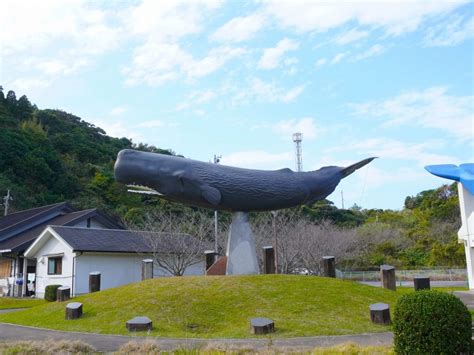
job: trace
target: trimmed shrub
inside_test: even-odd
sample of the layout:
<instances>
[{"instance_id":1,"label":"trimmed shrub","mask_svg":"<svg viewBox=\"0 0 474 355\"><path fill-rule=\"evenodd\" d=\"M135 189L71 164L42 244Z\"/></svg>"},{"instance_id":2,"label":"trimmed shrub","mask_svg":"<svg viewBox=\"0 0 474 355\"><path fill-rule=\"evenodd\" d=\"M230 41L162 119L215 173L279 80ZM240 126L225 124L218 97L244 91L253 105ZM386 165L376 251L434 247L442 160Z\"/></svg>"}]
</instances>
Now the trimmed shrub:
<instances>
[{"instance_id":1,"label":"trimmed shrub","mask_svg":"<svg viewBox=\"0 0 474 355\"><path fill-rule=\"evenodd\" d=\"M456 296L443 292L424 290L404 295L397 302L394 313L394 349L397 354L469 354L471 349L472 324L471 315L466 307Z\"/></svg>"},{"instance_id":2,"label":"trimmed shrub","mask_svg":"<svg viewBox=\"0 0 474 355\"><path fill-rule=\"evenodd\" d=\"M57 289L62 286L60 285L47 285L45 289L45 297L44 297L46 301L52 302L57 300Z\"/></svg>"}]
</instances>

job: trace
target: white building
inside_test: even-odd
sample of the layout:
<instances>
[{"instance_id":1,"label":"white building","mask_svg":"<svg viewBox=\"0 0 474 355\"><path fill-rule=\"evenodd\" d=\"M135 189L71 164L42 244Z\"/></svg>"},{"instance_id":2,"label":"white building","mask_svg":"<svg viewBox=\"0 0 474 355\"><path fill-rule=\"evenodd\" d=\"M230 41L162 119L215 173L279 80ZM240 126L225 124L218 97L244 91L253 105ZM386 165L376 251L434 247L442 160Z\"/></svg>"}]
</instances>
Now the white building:
<instances>
[{"instance_id":1,"label":"white building","mask_svg":"<svg viewBox=\"0 0 474 355\"><path fill-rule=\"evenodd\" d=\"M141 280L142 260L153 257L173 258L174 246L166 243L156 244L150 243L150 238L159 234L155 233L121 230L84 228L76 227L48 226L34 242L24 253L25 259L36 264L36 297L44 298L45 286L53 284L57 284L70 287L72 296L89 293L89 272L101 272L101 290L122 285ZM204 247L199 244L197 255L202 255L186 268L184 275L205 275ZM166 276L171 276L171 273L160 267L155 263L153 277ZM173 236L173 240L179 239L188 245L196 242L194 238L188 235ZM154 249L152 254L150 249L152 244Z\"/></svg>"},{"instance_id":2,"label":"white building","mask_svg":"<svg viewBox=\"0 0 474 355\"><path fill-rule=\"evenodd\" d=\"M25 295L29 296L34 294L31 287L35 279L36 269L36 264L34 260L28 260L23 257L26 250L45 229L49 225L58 225L93 228L124 229L121 225L105 214L95 209L78 211L66 202L54 204L16 212L0 218L0 295L17 296Z\"/></svg>"}]
</instances>

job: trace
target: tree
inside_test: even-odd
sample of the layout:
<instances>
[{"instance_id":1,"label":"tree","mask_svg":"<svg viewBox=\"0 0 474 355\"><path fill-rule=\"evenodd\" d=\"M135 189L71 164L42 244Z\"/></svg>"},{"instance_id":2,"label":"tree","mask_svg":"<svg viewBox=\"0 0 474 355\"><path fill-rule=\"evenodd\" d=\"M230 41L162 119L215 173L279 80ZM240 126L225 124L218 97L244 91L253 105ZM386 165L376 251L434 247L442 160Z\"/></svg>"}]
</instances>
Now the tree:
<instances>
[{"instance_id":1,"label":"tree","mask_svg":"<svg viewBox=\"0 0 474 355\"><path fill-rule=\"evenodd\" d=\"M182 276L185 272L187 268L198 263L203 260L205 250L211 247L209 240L213 232L213 219L206 213L199 211L193 213L181 214L171 213L164 211L148 212L139 223L127 226L131 229L141 229L148 232L144 234L145 242L148 245L153 256L154 263L175 276Z\"/></svg>"}]
</instances>

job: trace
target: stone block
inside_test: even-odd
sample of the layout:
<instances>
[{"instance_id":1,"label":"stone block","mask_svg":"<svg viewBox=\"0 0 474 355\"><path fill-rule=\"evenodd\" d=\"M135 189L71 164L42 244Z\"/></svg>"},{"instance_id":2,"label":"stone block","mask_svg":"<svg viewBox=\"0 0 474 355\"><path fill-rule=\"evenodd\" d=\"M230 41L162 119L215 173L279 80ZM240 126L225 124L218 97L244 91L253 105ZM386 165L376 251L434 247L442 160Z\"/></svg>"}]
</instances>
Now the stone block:
<instances>
[{"instance_id":1,"label":"stone block","mask_svg":"<svg viewBox=\"0 0 474 355\"><path fill-rule=\"evenodd\" d=\"M418 277L414 277L414 290L417 291L427 289L429 290L430 288L430 278L428 277L416 276Z\"/></svg>"},{"instance_id":2,"label":"stone block","mask_svg":"<svg viewBox=\"0 0 474 355\"><path fill-rule=\"evenodd\" d=\"M322 262L323 266L323 276L328 277L334 278L336 277L335 258L334 256L323 256Z\"/></svg>"},{"instance_id":3,"label":"stone block","mask_svg":"<svg viewBox=\"0 0 474 355\"><path fill-rule=\"evenodd\" d=\"M152 330L152 322L148 317L142 316L138 316L126 322L126 329L131 332L134 331L145 331Z\"/></svg>"},{"instance_id":4,"label":"stone block","mask_svg":"<svg viewBox=\"0 0 474 355\"><path fill-rule=\"evenodd\" d=\"M81 317L83 312L83 307L82 303L76 302L71 302L73 303L68 303L66 307L66 317L65 315L66 320L70 320L77 319Z\"/></svg>"},{"instance_id":5,"label":"stone block","mask_svg":"<svg viewBox=\"0 0 474 355\"><path fill-rule=\"evenodd\" d=\"M391 319L390 314L389 305L384 303L375 303L377 304L372 304L369 306L370 312L370 317L372 322L376 324L388 325L391 324Z\"/></svg>"},{"instance_id":6,"label":"stone block","mask_svg":"<svg viewBox=\"0 0 474 355\"><path fill-rule=\"evenodd\" d=\"M380 269L382 286L383 288L388 289L395 291L396 291L396 284L395 267L390 265L381 265Z\"/></svg>"},{"instance_id":7,"label":"stone block","mask_svg":"<svg viewBox=\"0 0 474 355\"><path fill-rule=\"evenodd\" d=\"M258 317L260 318L255 318L251 319L251 330L252 334L259 335L271 333L275 331L274 325L274 321L270 319L266 318L262 318Z\"/></svg>"},{"instance_id":8,"label":"stone block","mask_svg":"<svg viewBox=\"0 0 474 355\"><path fill-rule=\"evenodd\" d=\"M58 302L62 302L66 301L70 299L70 287L64 286L62 286L57 289L57 300Z\"/></svg>"}]
</instances>

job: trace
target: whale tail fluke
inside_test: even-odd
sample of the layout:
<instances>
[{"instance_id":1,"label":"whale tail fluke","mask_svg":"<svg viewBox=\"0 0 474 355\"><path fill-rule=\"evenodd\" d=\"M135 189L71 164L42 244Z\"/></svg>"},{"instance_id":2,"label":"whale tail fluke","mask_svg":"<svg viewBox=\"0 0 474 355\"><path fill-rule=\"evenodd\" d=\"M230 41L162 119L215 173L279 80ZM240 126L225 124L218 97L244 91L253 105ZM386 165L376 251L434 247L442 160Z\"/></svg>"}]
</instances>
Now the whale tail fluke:
<instances>
[{"instance_id":1,"label":"whale tail fluke","mask_svg":"<svg viewBox=\"0 0 474 355\"><path fill-rule=\"evenodd\" d=\"M342 169L344 170L341 171L342 177L343 178L344 178L351 174L356 170L366 165L378 157L371 157L366 159L365 159L357 163L356 163Z\"/></svg>"}]
</instances>

